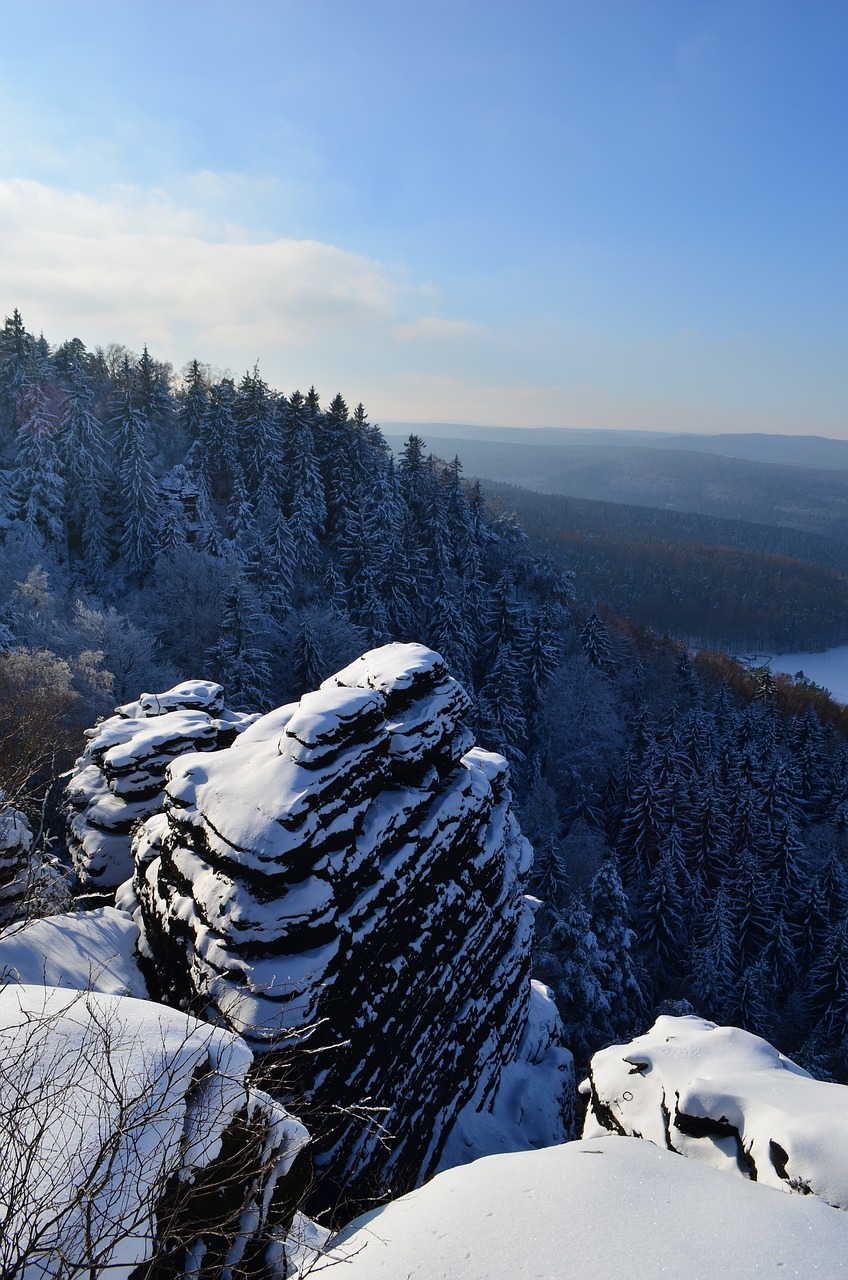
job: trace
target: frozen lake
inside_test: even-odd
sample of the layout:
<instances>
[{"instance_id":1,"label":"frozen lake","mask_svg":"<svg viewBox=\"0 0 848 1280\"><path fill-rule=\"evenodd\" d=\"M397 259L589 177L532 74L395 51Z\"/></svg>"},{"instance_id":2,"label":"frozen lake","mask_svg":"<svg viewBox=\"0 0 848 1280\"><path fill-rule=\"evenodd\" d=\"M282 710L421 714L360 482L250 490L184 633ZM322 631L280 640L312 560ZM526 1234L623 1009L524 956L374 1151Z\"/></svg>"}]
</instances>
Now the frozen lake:
<instances>
[{"instance_id":1,"label":"frozen lake","mask_svg":"<svg viewBox=\"0 0 848 1280\"><path fill-rule=\"evenodd\" d=\"M773 671L786 673L793 676L800 671L809 679L828 690L836 701L848 704L848 645L844 645L823 652L784 654L774 656L769 659L769 665Z\"/></svg>"}]
</instances>

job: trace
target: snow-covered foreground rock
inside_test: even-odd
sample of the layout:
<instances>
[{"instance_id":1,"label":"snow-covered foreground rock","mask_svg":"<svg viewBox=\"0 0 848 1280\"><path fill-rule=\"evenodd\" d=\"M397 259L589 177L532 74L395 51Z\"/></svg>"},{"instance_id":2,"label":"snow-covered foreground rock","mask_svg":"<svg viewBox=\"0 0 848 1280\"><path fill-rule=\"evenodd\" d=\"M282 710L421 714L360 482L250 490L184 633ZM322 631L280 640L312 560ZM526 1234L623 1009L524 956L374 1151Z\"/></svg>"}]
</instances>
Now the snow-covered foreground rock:
<instances>
[{"instance_id":1,"label":"snow-covered foreground rock","mask_svg":"<svg viewBox=\"0 0 848 1280\"><path fill-rule=\"evenodd\" d=\"M304 1128L273 1099L248 1083L252 1054L238 1037L147 1001L11 983L0 989L0 1274L7 1280L90 1274L124 1280L138 1264L165 1250L178 1260L186 1246L199 1258L237 1261L247 1248L280 1251L269 1235L275 1223L285 1228L303 1188L292 1168L307 1138Z\"/></svg>"},{"instance_id":2,"label":"snow-covered foreground rock","mask_svg":"<svg viewBox=\"0 0 848 1280\"><path fill-rule=\"evenodd\" d=\"M0 791L0 926L20 913L31 879L32 835L25 817L21 812L9 806L3 807L3 795Z\"/></svg>"},{"instance_id":3,"label":"snow-covered foreground rock","mask_svg":"<svg viewBox=\"0 0 848 1280\"><path fill-rule=\"evenodd\" d=\"M813 1197L790 1198L753 1183L739 1183L648 1142L608 1136L530 1152L491 1157L439 1174L426 1186L357 1220L329 1244L329 1254L340 1265L325 1272L352 1280L541 1280L657 1280L750 1280L791 1276L829 1280L848 1274L848 1218Z\"/></svg>"},{"instance_id":4,"label":"snow-covered foreground rock","mask_svg":"<svg viewBox=\"0 0 848 1280\"><path fill-rule=\"evenodd\" d=\"M143 999L149 995L136 961L137 927L129 914L108 906L89 912L64 913L8 928L0 936L0 981L69 988L79 991L97 991L112 995L128 995Z\"/></svg>"},{"instance_id":5,"label":"snow-covered foreground rock","mask_svg":"<svg viewBox=\"0 0 848 1280\"><path fill-rule=\"evenodd\" d=\"M114 715L87 732L88 744L85 752L78 760L66 791L69 847L81 890L106 898L132 874L131 834L135 823L162 809L165 772L169 762L187 751L212 751L225 746L257 717L226 710L222 687L210 681L196 680L183 683L164 693L143 694L138 701L118 707Z\"/></svg>"},{"instance_id":6,"label":"snow-covered foreground rock","mask_svg":"<svg viewBox=\"0 0 848 1280\"><path fill-rule=\"evenodd\" d=\"M529 1037L531 910L523 895L532 854L512 815L505 760L475 747L465 723L469 700L436 653L417 644L392 644L368 653L296 703L259 718L225 750L180 755L169 767L164 812L150 818L137 833L135 889L144 947L168 1001L199 1000L266 1054L282 1047L289 1087L309 1102L314 1155L330 1200L335 1182L355 1199L410 1188L435 1167L453 1120L468 1102L490 1111L503 1082L500 1104L519 1116L522 1072L549 1067L556 1086L545 1117L543 1142L567 1137L570 1066L553 1006L548 1001L544 1034ZM512 1086L501 1079L505 1067L522 1062Z\"/></svg>"},{"instance_id":7,"label":"snow-covered foreground rock","mask_svg":"<svg viewBox=\"0 0 848 1280\"><path fill-rule=\"evenodd\" d=\"M848 1087L817 1081L759 1037L734 1027L723 1027L691 1017L660 1017L645 1036L600 1051L592 1059L589 1080L580 1087L590 1095L583 1138L592 1138L611 1132L642 1137L693 1159L782 1190L813 1194L833 1205L848 1210Z\"/></svg>"}]
</instances>

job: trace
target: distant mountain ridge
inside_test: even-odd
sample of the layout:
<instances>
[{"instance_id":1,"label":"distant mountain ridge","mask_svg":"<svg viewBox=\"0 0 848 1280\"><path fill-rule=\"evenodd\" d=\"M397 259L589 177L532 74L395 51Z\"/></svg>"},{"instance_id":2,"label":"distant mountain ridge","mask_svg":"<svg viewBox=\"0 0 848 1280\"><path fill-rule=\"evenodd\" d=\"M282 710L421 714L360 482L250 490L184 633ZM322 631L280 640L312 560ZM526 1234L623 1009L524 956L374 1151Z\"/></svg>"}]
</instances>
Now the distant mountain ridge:
<instances>
[{"instance_id":1,"label":"distant mountain ridge","mask_svg":"<svg viewBox=\"0 0 848 1280\"><path fill-rule=\"evenodd\" d=\"M583 439L608 433L527 432L519 442L513 439L514 430L504 429L507 435L469 438L448 435L443 425L431 434L418 430L432 452L448 458L459 455L466 474L513 484L538 492L678 511L799 529L848 541L848 442L818 440L818 444L844 450L845 464L827 463L814 438L807 442L806 465L785 461L762 461L722 455L718 452L695 451L689 446L660 444L657 435L641 443L583 443ZM399 450L407 437L386 436L392 448ZM818 468L810 466L818 451L823 463ZM771 442L784 441L783 437L766 437ZM794 436L795 448L804 439ZM730 437L711 437L714 443Z\"/></svg>"},{"instance_id":2,"label":"distant mountain ridge","mask_svg":"<svg viewBox=\"0 0 848 1280\"><path fill-rule=\"evenodd\" d=\"M467 424L382 422L382 430L389 436L401 436L405 439L412 433L435 439L442 439L559 447L588 446L604 448L631 447L703 453L752 461L812 469L835 469L848 471L848 441L813 435L781 435L765 433L673 433L632 430L553 427L534 428L494 427Z\"/></svg>"}]
</instances>

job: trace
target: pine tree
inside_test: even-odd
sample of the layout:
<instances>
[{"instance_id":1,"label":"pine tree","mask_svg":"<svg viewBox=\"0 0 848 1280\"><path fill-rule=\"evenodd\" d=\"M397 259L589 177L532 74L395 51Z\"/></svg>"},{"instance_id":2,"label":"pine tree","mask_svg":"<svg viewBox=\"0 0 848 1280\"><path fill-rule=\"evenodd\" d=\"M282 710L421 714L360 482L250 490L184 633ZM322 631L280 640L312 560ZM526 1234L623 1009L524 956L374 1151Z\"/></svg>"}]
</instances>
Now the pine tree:
<instances>
[{"instance_id":1,"label":"pine tree","mask_svg":"<svg viewBox=\"0 0 848 1280\"><path fill-rule=\"evenodd\" d=\"M219 383L210 385L206 410L199 422L197 443L192 452L194 465L206 481L211 496L222 501L229 501L236 474L242 470L239 458L236 414L237 396L232 379L226 378Z\"/></svg>"},{"instance_id":2,"label":"pine tree","mask_svg":"<svg viewBox=\"0 0 848 1280\"><path fill-rule=\"evenodd\" d=\"M639 939L640 951L653 984L655 999L680 994L682 977L685 971L687 931L680 888L678 881L679 864L670 845L665 844L648 879L640 908L637 935Z\"/></svg>"},{"instance_id":3,"label":"pine tree","mask_svg":"<svg viewBox=\"0 0 848 1280\"><path fill-rule=\"evenodd\" d=\"M302 571L309 574L316 572L320 562L319 538L323 530L327 514L326 502L314 444L314 439L305 403L298 391L290 396L286 425L286 448L287 476L290 498L289 521L294 541L297 563Z\"/></svg>"},{"instance_id":4,"label":"pine tree","mask_svg":"<svg viewBox=\"0 0 848 1280\"><path fill-rule=\"evenodd\" d=\"M646 1004L638 974L633 949L636 934L628 927L629 903L614 862L608 859L601 866L591 881L588 893L588 907L592 929L598 944L604 989L609 997L610 1009L607 1032L609 1040L626 1039L634 1034L646 1011Z\"/></svg>"},{"instance_id":5,"label":"pine tree","mask_svg":"<svg viewBox=\"0 0 848 1280\"><path fill-rule=\"evenodd\" d=\"M523 674L520 655L516 653L511 644L505 643L500 646L481 690L479 701L479 725L481 737L490 747L503 753L517 772L524 763L527 728L523 690Z\"/></svg>"},{"instance_id":6,"label":"pine tree","mask_svg":"<svg viewBox=\"0 0 848 1280\"><path fill-rule=\"evenodd\" d=\"M204 369L197 359L193 359L184 370L184 383L179 402L179 423L185 437L190 446L199 441L202 433L204 420L208 411L209 389Z\"/></svg>"},{"instance_id":7,"label":"pine tree","mask_svg":"<svg viewBox=\"0 0 848 1280\"><path fill-rule=\"evenodd\" d=\"M250 496L255 499L264 483L264 492L278 501L282 498L283 450L279 418L267 386L255 365L253 372L245 374L240 385L236 405L236 423L240 445L240 458L245 486Z\"/></svg>"},{"instance_id":8,"label":"pine tree","mask_svg":"<svg viewBox=\"0 0 848 1280\"><path fill-rule=\"evenodd\" d=\"M631 798L623 813L616 843L616 849L627 886L636 885L648 876L657 859L667 824L667 816L656 783L651 758L632 791Z\"/></svg>"},{"instance_id":9,"label":"pine tree","mask_svg":"<svg viewBox=\"0 0 848 1280\"><path fill-rule=\"evenodd\" d=\"M33 531L37 531L49 542L62 546L64 542L64 526L63 522L65 487L57 437L57 425L50 409L45 386L40 380L24 385L19 402L20 425L17 435L17 458L12 480L12 492L17 516Z\"/></svg>"},{"instance_id":10,"label":"pine tree","mask_svg":"<svg viewBox=\"0 0 848 1280\"><path fill-rule=\"evenodd\" d=\"M718 1022L725 1022L730 1019L735 1005L739 962L734 919L726 891L720 887L714 894L697 930L696 944L693 949L690 976L694 1000L703 1015Z\"/></svg>"},{"instance_id":11,"label":"pine tree","mask_svg":"<svg viewBox=\"0 0 848 1280\"><path fill-rule=\"evenodd\" d=\"M556 836L550 835L540 844L536 844L531 882L534 893L549 911L556 911L565 905L568 874L560 843Z\"/></svg>"},{"instance_id":12,"label":"pine tree","mask_svg":"<svg viewBox=\"0 0 848 1280\"><path fill-rule=\"evenodd\" d=\"M607 974L600 947L591 926L590 915L581 896L576 895L566 913L558 917L547 939L544 951L537 956L536 966L539 977L553 988L557 1007L565 1027L565 1037L579 1065L585 1068L594 1052L606 1042L609 1023L611 998L604 985Z\"/></svg>"},{"instance_id":13,"label":"pine tree","mask_svg":"<svg viewBox=\"0 0 848 1280\"><path fill-rule=\"evenodd\" d=\"M561 608L547 599L531 616L530 637L527 653L527 672L529 687L537 694L552 677L561 663L563 653Z\"/></svg>"},{"instance_id":14,"label":"pine tree","mask_svg":"<svg viewBox=\"0 0 848 1280\"><path fill-rule=\"evenodd\" d=\"M274 514L268 537L268 548L271 562L272 580L269 586L273 614L279 618L285 616L292 604L296 563L296 551L290 525L281 507Z\"/></svg>"},{"instance_id":15,"label":"pine tree","mask_svg":"<svg viewBox=\"0 0 848 1280\"><path fill-rule=\"evenodd\" d=\"M137 368L137 385L138 407L149 425L151 433L163 449L168 449L174 423L175 411L170 388L170 366L160 364L152 359L145 343Z\"/></svg>"},{"instance_id":16,"label":"pine tree","mask_svg":"<svg viewBox=\"0 0 848 1280\"><path fill-rule=\"evenodd\" d=\"M133 382L125 366L125 380L115 424L117 435L117 449L119 460L117 501L122 517L122 529L120 545L121 558L129 573L142 578L151 568L158 549L157 532L157 490L148 451L148 423L133 402Z\"/></svg>"},{"instance_id":17,"label":"pine tree","mask_svg":"<svg viewBox=\"0 0 848 1280\"><path fill-rule=\"evenodd\" d=\"M255 533L254 509L250 500L240 467L237 467L232 480L232 490L227 509L227 538L232 547L239 547L244 554Z\"/></svg>"},{"instance_id":18,"label":"pine tree","mask_svg":"<svg viewBox=\"0 0 848 1280\"><path fill-rule=\"evenodd\" d=\"M109 555L109 543L105 512L108 478L102 427L92 409L92 394L78 367L73 366L74 381L65 402L61 430L61 444L66 476L66 510L70 541L78 540L83 571L90 585L95 588L100 587Z\"/></svg>"},{"instance_id":19,"label":"pine tree","mask_svg":"<svg viewBox=\"0 0 848 1280\"><path fill-rule=\"evenodd\" d=\"M264 709L268 700L271 674L268 653L256 641L264 630L264 623L252 593L237 576L224 600L219 640L209 654L218 679L226 688L229 702L235 709L251 711Z\"/></svg>"},{"instance_id":20,"label":"pine tree","mask_svg":"<svg viewBox=\"0 0 848 1280\"><path fill-rule=\"evenodd\" d=\"M427 641L444 659L449 671L463 684L471 685L471 668L474 650L474 638L467 621L467 609L462 598L453 593L442 578L437 585L436 596L432 608L432 618Z\"/></svg>"},{"instance_id":21,"label":"pine tree","mask_svg":"<svg viewBox=\"0 0 848 1280\"><path fill-rule=\"evenodd\" d=\"M21 423L20 402L25 390L33 379L34 338L26 330L20 313L16 308L11 317L7 317L0 335L0 448L6 440L11 440Z\"/></svg>"},{"instance_id":22,"label":"pine tree","mask_svg":"<svg viewBox=\"0 0 848 1280\"><path fill-rule=\"evenodd\" d=\"M301 619L296 633L292 650L292 672L298 687L303 693L317 688L326 674L326 668L322 647L311 618L306 613Z\"/></svg>"},{"instance_id":23,"label":"pine tree","mask_svg":"<svg viewBox=\"0 0 848 1280\"><path fill-rule=\"evenodd\" d=\"M606 625L593 609L579 634L579 641L592 666L608 676L616 669L613 653L611 636Z\"/></svg>"},{"instance_id":24,"label":"pine tree","mask_svg":"<svg viewBox=\"0 0 848 1280\"><path fill-rule=\"evenodd\" d=\"M843 920L830 931L821 954L811 972L808 999L811 1017L815 1022L815 1033L819 1046L829 1051L834 1051L844 1044L848 1035L848 920Z\"/></svg>"}]
</instances>

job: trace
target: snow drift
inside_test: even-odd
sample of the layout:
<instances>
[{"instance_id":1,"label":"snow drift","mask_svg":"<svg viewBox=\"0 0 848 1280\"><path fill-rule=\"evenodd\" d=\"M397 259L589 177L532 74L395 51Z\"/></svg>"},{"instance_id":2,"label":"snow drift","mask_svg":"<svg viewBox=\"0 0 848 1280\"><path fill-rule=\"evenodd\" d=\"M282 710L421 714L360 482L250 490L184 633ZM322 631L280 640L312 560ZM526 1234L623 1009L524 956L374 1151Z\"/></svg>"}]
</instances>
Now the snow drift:
<instances>
[{"instance_id":1,"label":"snow drift","mask_svg":"<svg viewBox=\"0 0 848 1280\"><path fill-rule=\"evenodd\" d=\"M759 1277L796 1276L833 1280L848 1271L848 1218L813 1197L792 1198L749 1182L736 1182L645 1141L608 1137L529 1152L491 1157L439 1174L427 1186L355 1221L329 1244L329 1258L318 1259L318 1267L333 1259L346 1280L460 1280L537 1280L538 1276L566 1280L655 1280L659 1276L697 1280L755 1280Z\"/></svg>"}]
</instances>

